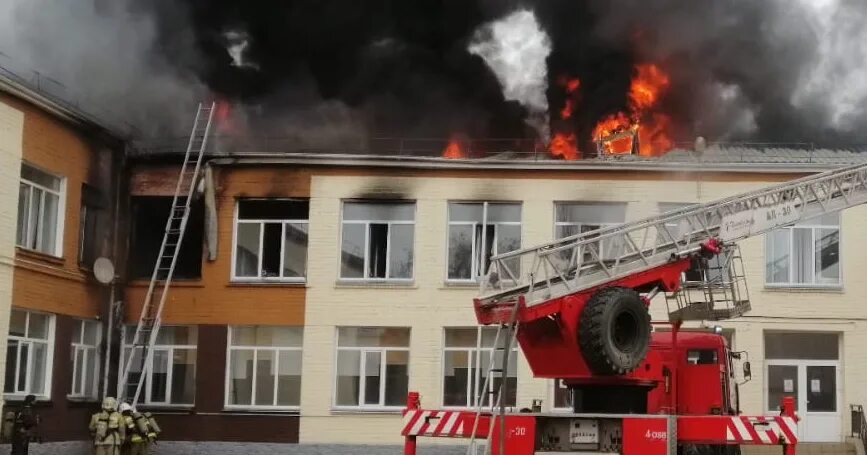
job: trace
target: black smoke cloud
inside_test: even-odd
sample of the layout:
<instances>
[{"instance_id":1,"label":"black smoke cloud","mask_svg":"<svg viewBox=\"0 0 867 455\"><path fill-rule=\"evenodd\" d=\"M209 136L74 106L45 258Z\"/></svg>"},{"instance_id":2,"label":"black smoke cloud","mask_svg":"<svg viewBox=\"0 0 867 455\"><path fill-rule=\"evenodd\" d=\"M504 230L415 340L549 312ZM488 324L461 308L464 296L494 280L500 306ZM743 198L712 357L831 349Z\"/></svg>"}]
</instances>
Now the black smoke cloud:
<instances>
[{"instance_id":1,"label":"black smoke cloud","mask_svg":"<svg viewBox=\"0 0 867 455\"><path fill-rule=\"evenodd\" d=\"M536 133L524 123L528 112L515 101L505 101L497 78L481 59L466 50L478 28L522 7L533 11L553 44L548 60L548 96L553 128L573 130L586 139L599 118L624 108L634 65L648 61L659 64L671 75L671 87L661 107L674 118L675 139L687 141L700 134L711 140L740 141L815 142L838 145L866 142L867 86L863 80L866 3L856 0L720 0L705 2L674 0L548 0L528 1L370 0L359 2L326 0L240 2L224 0L190 0L183 2L93 0L92 8L38 0L9 0L9 23L0 25L0 51L62 80L91 105L114 109L147 136L177 135L189 121L195 99L212 96L235 103L239 119L251 133L295 138L306 147L345 145L375 137L446 137L456 132L469 137L533 137ZM564 76L581 78L580 102L568 123L556 119L565 95L555 80Z\"/></svg>"}]
</instances>

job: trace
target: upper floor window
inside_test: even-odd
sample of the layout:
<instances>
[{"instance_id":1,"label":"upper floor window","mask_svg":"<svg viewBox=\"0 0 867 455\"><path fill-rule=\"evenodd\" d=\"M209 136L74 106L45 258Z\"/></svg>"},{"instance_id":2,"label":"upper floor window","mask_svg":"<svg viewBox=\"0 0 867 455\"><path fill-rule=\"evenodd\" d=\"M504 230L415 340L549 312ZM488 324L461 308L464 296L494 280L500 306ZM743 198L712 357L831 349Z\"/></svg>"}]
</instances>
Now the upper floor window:
<instances>
[{"instance_id":1,"label":"upper floor window","mask_svg":"<svg viewBox=\"0 0 867 455\"><path fill-rule=\"evenodd\" d=\"M792 226L779 229L768 234L766 240L766 284L778 286L838 286L842 285L840 266L840 251L839 244L840 238L839 213L833 213L809 220L803 221Z\"/></svg>"},{"instance_id":2,"label":"upper floor window","mask_svg":"<svg viewBox=\"0 0 867 455\"><path fill-rule=\"evenodd\" d=\"M301 372L303 336L303 327L253 326L236 326L229 328L229 350L228 383L226 399L227 407L263 408L297 408L300 404Z\"/></svg>"},{"instance_id":3,"label":"upper floor window","mask_svg":"<svg viewBox=\"0 0 867 455\"><path fill-rule=\"evenodd\" d=\"M491 256L519 249L521 245L521 203L500 203L482 202L478 203L450 202L448 206L448 255L447 280L464 281L474 280L488 272ZM518 258L508 264L512 273L516 276L520 273Z\"/></svg>"},{"instance_id":4,"label":"upper floor window","mask_svg":"<svg viewBox=\"0 0 867 455\"><path fill-rule=\"evenodd\" d=\"M10 395L22 398L28 394L32 394L46 399L50 395L51 369L53 353L54 319L52 315L16 309L12 309L10 316L6 361L4 394Z\"/></svg>"},{"instance_id":5,"label":"upper floor window","mask_svg":"<svg viewBox=\"0 0 867 455\"><path fill-rule=\"evenodd\" d=\"M234 270L233 279L268 279L292 281L303 281L306 275L309 201L274 199L248 199L238 200L235 242Z\"/></svg>"},{"instance_id":6,"label":"upper floor window","mask_svg":"<svg viewBox=\"0 0 867 455\"><path fill-rule=\"evenodd\" d=\"M150 279L153 274L165 233L167 221L171 211L173 197L169 196L132 196L130 200L131 211L129 253L128 264L130 277L134 279ZM173 280L201 279L204 237L204 204L201 198L191 200L189 216L182 243L178 252L173 273ZM164 254L170 256L175 253L175 245L167 244ZM167 269L157 270L157 279L164 279L167 274Z\"/></svg>"},{"instance_id":7,"label":"upper floor window","mask_svg":"<svg viewBox=\"0 0 867 455\"><path fill-rule=\"evenodd\" d=\"M103 205L102 196L98 190L86 184L82 184L82 197L79 215L79 264L85 267L92 267L95 260L99 255L99 247L101 240L98 235L97 229L103 210Z\"/></svg>"},{"instance_id":8,"label":"upper floor window","mask_svg":"<svg viewBox=\"0 0 867 455\"><path fill-rule=\"evenodd\" d=\"M486 375L490 374L489 390L499 393L499 389L502 382L501 373L489 372L492 354L494 358L494 369L500 369L502 362L502 350L495 350L496 328L488 327L475 327L471 328L445 328L445 336L443 370L443 406L470 407L475 406L486 380ZM516 406L517 366L517 349L514 345L509 357L506 393L503 398L507 406ZM491 393L483 399L485 406L490 405Z\"/></svg>"},{"instance_id":9,"label":"upper floor window","mask_svg":"<svg viewBox=\"0 0 867 455\"><path fill-rule=\"evenodd\" d=\"M555 238L562 238L624 223L626 218L627 204L618 202L556 202L555 207Z\"/></svg>"},{"instance_id":10,"label":"upper floor window","mask_svg":"<svg viewBox=\"0 0 867 455\"><path fill-rule=\"evenodd\" d=\"M16 242L19 247L38 251L58 257L62 255L62 233L63 219L61 211L64 189L63 178L44 172L22 162L18 209L18 218Z\"/></svg>"},{"instance_id":11,"label":"upper floor window","mask_svg":"<svg viewBox=\"0 0 867 455\"><path fill-rule=\"evenodd\" d=\"M379 280L408 280L413 278L414 251L415 203L393 202L354 202L346 201L343 205L340 279Z\"/></svg>"},{"instance_id":12,"label":"upper floor window","mask_svg":"<svg viewBox=\"0 0 867 455\"><path fill-rule=\"evenodd\" d=\"M572 391L562 379L555 379L552 384L553 388L552 393L553 402L552 403L552 410L559 411L564 411L573 412L573 406Z\"/></svg>"},{"instance_id":13,"label":"upper floor window","mask_svg":"<svg viewBox=\"0 0 867 455\"><path fill-rule=\"evenodd\" d=\"M338 333L336 369L335 406L340 407L367 408L401 407L405 405L408 391L408 377L410 328L360 327L339 327Z\"/></svg>"},{"instance_id":14,"label":"upper floor window","mask_svg":"<svg viewBox=\"0 0 867 455\"><path fill-rule=\"evenodd\" d=\"M197 326L161 326L154 347L150 366L147 370L147 374L141 395L141 403L148 405L190 405L194 403L195 395L197 334ZM136 347L129 376L127 396L132 397L135 392L135 387L141 375L141 347ZM135 326L127 326L124 331L124 340L122 348L121 365L124 365L130 353L135 330Z\"/></svg>"},{"instance_id":15,"label":"upper floor window","mask_svg":"<svg viewBox=\"0 0 867 455\"><path fill-rule=\"evenodd\" d=\"M72 370L72 388L69 396L73 397L94 399L98 397L98 378L100 367L99 345L101 337L101 323L91 320L74 320L73 333L71 351L73 365Z\"/></svg>"}]
</instances>

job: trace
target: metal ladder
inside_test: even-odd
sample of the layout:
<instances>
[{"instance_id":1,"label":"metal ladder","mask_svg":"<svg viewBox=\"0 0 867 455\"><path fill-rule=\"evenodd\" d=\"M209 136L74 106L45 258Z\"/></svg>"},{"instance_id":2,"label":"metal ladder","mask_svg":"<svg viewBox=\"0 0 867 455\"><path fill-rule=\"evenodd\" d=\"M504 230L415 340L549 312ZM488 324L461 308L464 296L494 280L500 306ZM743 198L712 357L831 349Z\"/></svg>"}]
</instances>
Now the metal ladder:
<instances>
[{"instance_id":1,"label":"metal ladder","mask_svg":"<svg viewBox=\"0 0 867 455\"><path fill-rule=\"evenodd\" d=\"M190 204L197 181L212 122L215 103L205 104L199 103L198 108L173 198L162 241L131 344L131 348L124 363L119 389L120 401L131 399L131 404L135 405L139 401L147 373L151 366L153 354L153 347L156 341L161 323L161 316L175 269L190 213ZM130 373L136 362L140 368L140 374L135 384L135 393L129 397ZM140 363L134 360L138 356Z\"/></svg>"},{"instance_id":2,"label":"metal ladder","mask_svg":"<svg viewBox=\"0 0 867 455\"><path fill-rule=\"evenodd\" d=\"M518 314L519 304L514 304L509 323L499 324L493 344L494 348L491 356L483 386L476 397L476 411L469 443L467 447L466 455L479 455L477 451L473 454L479 421L485 408L485 399L490 402L491 415L486 444L481 455L487 455L490 450L495 427L494 410L499 407L501 409L500 416L503 417L504 406L503 399L504 392L507 388L506 381L508 374L508 358L516 338L518 327ZM495 392L493 388L492 379L494 374L501 374L501 381L499 389ZM501 353L501 366L496 368L496 352ZM492 395L496 395L496 400L490 400Z\"/></svg>"},{"instance_id":3,"label":"metal ladder","mask_svg":"<svg viewBox=\"0 0 867 455\"><path fill-rule=\"evenodd\" d=\"M729 244L797 222L867 202L867 164L857 164L748 192L708 203L694 205L645 219L574 235L536 246L494 256L488 274L481 279L479 305L483 307L507 306L523 297L528 307L594 287L667 264L674 258L683 257L700 249L702 244L713 238L718 238ZM745 222L749 228L738 230Z\"/></svg>"}]
</instances>

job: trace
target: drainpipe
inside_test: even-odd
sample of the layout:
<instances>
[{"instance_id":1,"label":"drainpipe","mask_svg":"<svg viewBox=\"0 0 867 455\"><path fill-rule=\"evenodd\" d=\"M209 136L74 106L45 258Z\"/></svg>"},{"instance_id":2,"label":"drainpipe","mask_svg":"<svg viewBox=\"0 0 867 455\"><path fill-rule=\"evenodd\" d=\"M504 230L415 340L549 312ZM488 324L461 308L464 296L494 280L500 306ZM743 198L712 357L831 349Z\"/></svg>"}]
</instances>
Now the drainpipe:
<instances>
[{"instance_id":1,"label":"drainpipe","mask_svg":"<svg viewBox=\"0 0 867 455\"><path fill-rule=\"evenodd\" d=\"M110 296L108 316L108 323L105 337L106 345L105 360L104 358L102 397L108 396L109 371L112 352L112 347L115 329L114 326L114 320L116 316L116 310L121 311L122 307L116 304L116 290L118 279L117 273L118 263L117 265L118 254L120 207L121 190L125 168L125 160L127 153L127 145L124 143L124 150L117 166L116 178L114 184L114 204L112 225L111 254L112 259L115 264L115 276L110 285Z\"/></svg>"}]
</instances>

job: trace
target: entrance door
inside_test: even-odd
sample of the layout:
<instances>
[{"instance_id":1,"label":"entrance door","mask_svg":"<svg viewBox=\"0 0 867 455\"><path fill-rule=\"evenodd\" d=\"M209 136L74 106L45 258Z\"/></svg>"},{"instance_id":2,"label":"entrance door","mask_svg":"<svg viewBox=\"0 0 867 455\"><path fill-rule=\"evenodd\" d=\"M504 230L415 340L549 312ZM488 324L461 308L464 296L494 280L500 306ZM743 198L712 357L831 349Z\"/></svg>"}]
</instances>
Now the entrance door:
<instances>
[{"instance_id":1,"label":"entrance door","mask_svg":"<svg viewBox=\"0 0 867 455\"><path fill-rule=\"evenodd\" d=\"M842 432L839 398L841 394L839 380L839 362L809 360L767 360L767 409L769 413L777 413L782 396L795 396L796 410L801 419L798 425L801 440L807 442L840 442Z\"/></svg>"}]
</instances>

